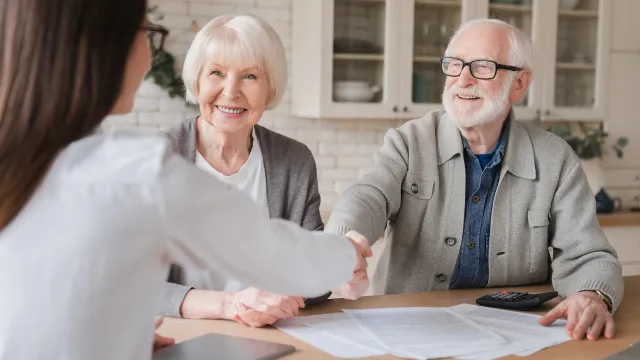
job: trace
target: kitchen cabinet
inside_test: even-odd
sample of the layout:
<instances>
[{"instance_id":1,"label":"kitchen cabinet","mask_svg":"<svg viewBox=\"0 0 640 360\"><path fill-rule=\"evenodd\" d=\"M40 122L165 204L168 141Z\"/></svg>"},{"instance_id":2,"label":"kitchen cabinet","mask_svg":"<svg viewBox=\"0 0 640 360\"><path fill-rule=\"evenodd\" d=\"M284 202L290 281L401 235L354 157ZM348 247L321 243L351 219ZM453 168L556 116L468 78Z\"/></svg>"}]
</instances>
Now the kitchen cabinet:
<instances>
[{"instance_id":1,"label":"kitchen cabinet","mask_svg":"<svg viewBox=\"0 0 640 360\"><path fill-rule=\"evenodd\" d=\"M292 18L291 111L294 116L317 118L350 119L375 119L408 118L421 116L427 111L440 108L440 95L444 79L440 69L439 60L454 30L465 20L470 19L475 11L475 0L292 0Z\"/></svg>"},{"instance_id":2,"label":"kitchen cabinet","mask_svg":"<svg viewBox=\"0 0 640 360\"><path fill-rule=\"evenodd\" d=\"M532 37L535 52L533 82L524 102L515 107L517 117L524 120L537 119L545 121L604 121L606 116L607 84L609 66L611 2L605 0L481 0L477 8L482 17L498 18L520 28Z\"/></svg>"},{"instance_id":3,"label":"kitchen cabinet","mask_svg":"<svg viewBox=\"0 0 640 360\"><path fill-rule=\"evenodd\" d=\"M640 15L640 1L636 0L612 0L612 8L613 18L611 36L611 50L615 52L640 52L640 33L637 29L638 16Z\"/></svg>"},{"instance_id":4,"label":"kitchen cabinet","mask_svg":"<svg viewBox=\"0 0 640 360\"><path fill-rule=\"evenodd\" d=\"M445 78L440 69L439 60L456 28L463 22L476 18L495 17L516 25L532 36L536 54L533 82L529 93L514 109L519 120L566 120L601 121L605 119L609 65L611 2L604 0L306 0L292 0L292 114L300 117L347 119L408 119L420 117L429 111L442 108L440 98Z\"/></svg>"}]
</instances>

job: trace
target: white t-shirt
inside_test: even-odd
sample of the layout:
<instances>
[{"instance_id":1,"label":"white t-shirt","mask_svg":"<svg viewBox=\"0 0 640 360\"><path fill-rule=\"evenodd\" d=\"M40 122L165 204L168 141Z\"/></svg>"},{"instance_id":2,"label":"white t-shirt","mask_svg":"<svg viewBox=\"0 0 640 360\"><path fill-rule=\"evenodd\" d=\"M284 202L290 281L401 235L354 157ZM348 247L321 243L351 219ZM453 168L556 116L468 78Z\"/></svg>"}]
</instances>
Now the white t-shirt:
<instances>
[{"instance_id":1,"label":"white t-shirt","mask_svg":"<svg viewBox=\"0 0 640 360\"><path fill-rule=\"evenodd\" d=\"M229 176L224 175L211 166L197 150L195 162L196 166L217 178L223 182L233 186L251 197L258 206L264 216L269 217L269 212L267 195L266 190L266 177L261 149L254 129L252 134L253 140L252 148L246 162L237 173ZM186 267L183 271L185 284L196 288L232 292L236 292L244 289L248 287L247 285L238 280L224 275L218 272L206 271Z\"/></svg>"},{"instance_id":2,"label":"white t-shirt","mask_svg":"<svg viewBox=\"0 0 640 360\"><path fill-rule=\"evenodd\" d=\"M268 291L307 297L319 296L332 288L350 280L355 264L355 249L344 237L322 232L308 232L289 222L267 218L247 195L217 180L173 153L166 136L116 135L93 135L72 144L62 151L30 201L10 224L0 232L0 360L45 359L86 360L138 360L151 358L155 316L159 309L170 263L217 271Z\"/></svg>"}]
</instances>

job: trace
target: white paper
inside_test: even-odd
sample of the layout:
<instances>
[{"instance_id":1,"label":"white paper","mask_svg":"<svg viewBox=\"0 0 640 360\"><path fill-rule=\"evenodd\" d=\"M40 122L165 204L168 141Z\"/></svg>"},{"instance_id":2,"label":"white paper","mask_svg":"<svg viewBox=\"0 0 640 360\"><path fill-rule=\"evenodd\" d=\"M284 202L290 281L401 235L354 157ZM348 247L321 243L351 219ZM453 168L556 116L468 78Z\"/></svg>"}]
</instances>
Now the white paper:
<instances>
[{"instance_id":1,"label":"white paper","mask_svg":"<svg viewBox=\"0 0 640 360\"><path fill-rule=\"evenodd\" d=\"M302 321L303 317L298 317L292 319L280 320L273 325L280 330L307 343L308 344L337 358L356 358L376 356L385 354L385 352L377 352L365 347L360 346L351 342L345 341L308 326Z\"/></svg>"},{"instance_id":2,"label":"white paper","mask_svg":"<svg viewBox=\"0 0 640 360\"><path fill-rule=\"evenodd\" d=\"M381 345L391 350L393 355L423 359L450 357L477 351L485 351L507 343L506 339L489 329L481 326L463 316L446 308L437 308L416 307L412 308L396 308L361 310L342 310L355 318L365 331L369 332Z\"/></svg>"},{"instance_id":3,"label":"white paper","mask_svg":"<svg viewBox=\"0 0 640 360\"><path fill-rule=\"evenodd\" d=\"M364 330L360 326L352 317L345 313L337 313L307 316L297 318L306 325L321 331L330 336L336 337L344 341L352 342L356 345L363 347L380 354L386 354L389 350L379 344L377 340Z\"/></svg>"},{"instance_id":4,"label":"white paper","mask_svg":"<svg viewBox=\"0 0 640 360\"><path fill-rule=\"evenodd\" d=\"M508 344L488 351L472 353L459 356L460 359L471 360L484 360L494 359L513 354L523 356L527 356L546 348L570 340L565 331L565 321L559 321L548 327L537 324L540 316L531 314L520 313L512 311L482 307L466 304L462 304L449 308L466 316L478 324L488 328L500 334L508 340Z\"/></svg>"}]
</instances>

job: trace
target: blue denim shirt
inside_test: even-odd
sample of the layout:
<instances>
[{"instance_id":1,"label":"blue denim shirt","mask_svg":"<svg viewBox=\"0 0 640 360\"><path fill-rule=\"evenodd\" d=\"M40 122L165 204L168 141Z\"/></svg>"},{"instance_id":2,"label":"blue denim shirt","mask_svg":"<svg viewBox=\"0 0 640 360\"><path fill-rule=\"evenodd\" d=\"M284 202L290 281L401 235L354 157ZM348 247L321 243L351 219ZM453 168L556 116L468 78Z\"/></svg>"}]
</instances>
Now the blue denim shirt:
<instances>
[{"instance_id":1,"label":"blue denim shirt","mask_svg":"<svg viewBox=\"0 0 640 360\"><path fill-rule=\"evenodd\" d=\"M508 141L508 121L503 128L501 137L488 162L484 167L478 158L471 150L466 139L462 138L463 144L466 175L466 194L465 215L463 236L455 270L450 282L450 289L486 287L488 280L488 257L491 214L494 199L499 179L502 161Z\"/></svg>"}]
</instances>

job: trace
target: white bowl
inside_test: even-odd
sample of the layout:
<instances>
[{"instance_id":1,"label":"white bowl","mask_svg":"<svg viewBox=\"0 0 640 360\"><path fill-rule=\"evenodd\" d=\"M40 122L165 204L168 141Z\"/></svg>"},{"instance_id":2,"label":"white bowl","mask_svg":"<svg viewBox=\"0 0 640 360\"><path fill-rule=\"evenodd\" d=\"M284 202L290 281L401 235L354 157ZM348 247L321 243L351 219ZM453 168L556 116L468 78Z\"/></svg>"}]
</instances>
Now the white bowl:
<instances>
[{"instance_id":1,"label":"white bowl","mask_svg":"<svg viewBox=\"0 0 640 360\"><path fill-rule=\"evenodd\" d=\"M335 101L354 102L370 102L381 89L379 86L371 86L367 81L338 81L334 83L333 92Z\"/></svg>"}]
</instances>

